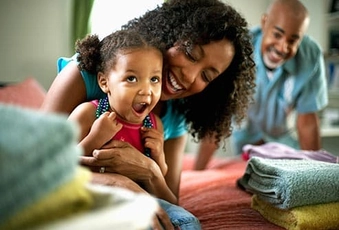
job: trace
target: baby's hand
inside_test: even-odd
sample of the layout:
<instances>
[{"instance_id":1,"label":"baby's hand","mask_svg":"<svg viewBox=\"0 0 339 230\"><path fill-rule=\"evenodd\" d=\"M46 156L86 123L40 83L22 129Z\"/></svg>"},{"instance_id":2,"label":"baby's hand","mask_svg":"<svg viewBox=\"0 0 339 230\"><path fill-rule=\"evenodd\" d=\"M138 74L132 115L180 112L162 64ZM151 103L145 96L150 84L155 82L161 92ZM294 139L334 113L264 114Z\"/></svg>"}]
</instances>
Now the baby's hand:
<instances>
[{"instance_id":1,"label":"baby's hand","mask_svg":"<svg viewBox=\"0 0 339 230\"><path fill-rule=\"evenodd\" d=\"M122 124L118 123L116 120L116 113L114 112L105 112L97 119L94 122L91 128L90 133L94 135L97 140L101 140L102 144L103 145L112 139L113 135L114 137L118 131L122 128Z\"/></svg>"},{"instance_id":2,"label":"baby's hand","mask_svg":"<svg viewBox=\"0 0 339 230\"><path fill-rule=\"evenodd\" d=\"M142 139L144 140L144 147L150 149L151 158L158 164L164 176L166 174L167 170L167 165L165 161L164 147L163 144L164 144L163 133L162 133L155 129L151 128L142 127L141 130Z\"/></svg>"}]
</instances>

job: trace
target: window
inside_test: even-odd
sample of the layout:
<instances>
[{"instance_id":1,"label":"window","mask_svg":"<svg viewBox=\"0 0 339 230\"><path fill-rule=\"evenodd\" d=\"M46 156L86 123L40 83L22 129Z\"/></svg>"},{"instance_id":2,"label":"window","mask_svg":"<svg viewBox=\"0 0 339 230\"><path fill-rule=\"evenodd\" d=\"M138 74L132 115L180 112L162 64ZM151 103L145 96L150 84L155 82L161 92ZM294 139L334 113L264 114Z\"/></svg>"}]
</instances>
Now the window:
<instances>
[{"instance_id":1,"label":"window","mask_svg":"<svg viewBox=\"0 0 339 230\"><path fill-rule=\"evenodd\" d=\"M104 0L95 0L93 6L90 18L90 34L97 34L99 37L101 39L109 34L113 31L120 29L121 25L126 24L130 20L134 18L142 15L148 10L154 9L157 5L161 5L164 0L124 0L120 1Z\"/></svg>"}]
</instances>

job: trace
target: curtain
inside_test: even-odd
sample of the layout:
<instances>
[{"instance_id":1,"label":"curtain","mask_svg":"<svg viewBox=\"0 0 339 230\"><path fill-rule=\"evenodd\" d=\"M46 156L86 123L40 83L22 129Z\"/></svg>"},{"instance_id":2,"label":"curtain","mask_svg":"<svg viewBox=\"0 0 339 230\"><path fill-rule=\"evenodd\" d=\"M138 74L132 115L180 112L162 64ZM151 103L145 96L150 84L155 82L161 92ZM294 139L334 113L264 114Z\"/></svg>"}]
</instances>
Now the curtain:
<instances>
[{"instance_id":1,"label":"curtain","mask_svg":"<svg viewBox=\"0 0 339 230\"><path fill-rule=\"evenodd\" d=\"M72 27L72 37L71 44L75 44L76 39L81 39L85 37L89 32L89 19L94 0L73 0L72 10L73 14Z\"/></svg>"}]
</instances>

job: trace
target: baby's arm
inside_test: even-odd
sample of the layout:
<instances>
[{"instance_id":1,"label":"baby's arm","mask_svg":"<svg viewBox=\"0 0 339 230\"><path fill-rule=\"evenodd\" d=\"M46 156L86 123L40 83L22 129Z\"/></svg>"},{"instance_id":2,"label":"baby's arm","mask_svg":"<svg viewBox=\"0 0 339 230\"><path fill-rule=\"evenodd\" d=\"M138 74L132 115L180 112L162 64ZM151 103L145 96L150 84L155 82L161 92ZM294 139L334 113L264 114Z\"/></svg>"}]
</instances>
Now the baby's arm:
<instances>
[{"instance_id":1,"label":"baby's arm","mask_svg":"<svg viewBox=\"0 0 339 230\"><path fill-rule=\"evenodd\" d=\"M99 118L95 120L88 134L79 144L84 148L85 154L87 156L92 156L92 153L94 149L99 149L103 146L115 136L118 131L122 128L122 124L118 123L116 120L116 113L112 112L104 112Z\"/></svg>"},{"instance_id":2,"label":"baby's arm","mask_svg":"<svg viewBox=\"0 0 339 230\"><path fill-rule=\"evenodd\" d=\"M151 157L159 166L163 175L165 176L168 168L165 160L164 147L163 130L163 126L161 121L159 117L157 115L156 117L157 125L157 129L149 128L142 127L142 138L144 139L145 145L144 143L145 148L149 148L151 153Z\"/></svg>"},{"instance_id":3,"label":"baby's arm","mask_svg":"<svg viewBox=\"0 0 339 230\"><path fill-rule=\"evenodd\" d=\"M94 149L99 149L105 144L121 129L122 125L116 122L116 114L113 112L106 112L101 115L97 120L95 114L95 108L93 104L89 102L87 102L80 105L70 114L69 119L75 121L79 124L80 128L80 133L79 144L84 150L84 156L91 156Z\"/></svg>"}]
</instances>

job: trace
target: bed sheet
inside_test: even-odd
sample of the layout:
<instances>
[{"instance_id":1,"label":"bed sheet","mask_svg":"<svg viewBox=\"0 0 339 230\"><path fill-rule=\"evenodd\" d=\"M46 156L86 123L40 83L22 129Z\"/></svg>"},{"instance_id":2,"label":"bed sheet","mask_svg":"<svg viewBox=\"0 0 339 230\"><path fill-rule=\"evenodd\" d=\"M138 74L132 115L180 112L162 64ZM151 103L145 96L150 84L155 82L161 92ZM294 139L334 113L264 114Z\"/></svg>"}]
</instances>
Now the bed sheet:
<instances>
[{"instance_id":1,"label":"bed sheet","mask_svg":"<svg viewBox=\"0 0 339 230\"><path fill-rule=\"evenodd\" d=\"M255 210L251 208L251 195L236 186L236 180L242 176L245 171L247 162L239 158L213 158L208 165L206 170L200 171L196 171L192 170L194 161L194 155L190 154L186 154L184 158L180 190L180 205L192 213L200 220L203 230L217 230L226 229L249 230L265 229L266 230L281 230L282 228L269 222Z\"/></svg>"}]
</instances>

